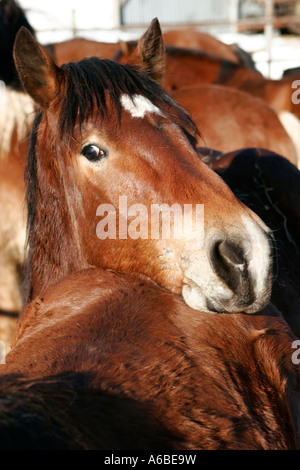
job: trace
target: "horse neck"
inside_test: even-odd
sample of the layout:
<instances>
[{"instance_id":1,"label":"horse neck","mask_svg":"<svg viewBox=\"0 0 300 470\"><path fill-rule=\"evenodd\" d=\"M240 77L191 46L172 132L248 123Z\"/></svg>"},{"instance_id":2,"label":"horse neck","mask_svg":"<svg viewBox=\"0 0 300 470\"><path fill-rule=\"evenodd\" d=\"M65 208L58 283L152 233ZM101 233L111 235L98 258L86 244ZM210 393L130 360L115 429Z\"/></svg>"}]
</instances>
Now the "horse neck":
<instances>
[{"instance_id":1,"label":"horse neck","mask_svg":"<svg viewBox=\"0 0 300 470\"><path fill-rule=\"evenodd\" d=\"M257 72L251 70L243 65L231 63L227 61L223 61L218 82L220 84L236 87L243 90L243 87L249 87L249 84L253 84L255 85L265 82L265 78Z\"/></svg>"}]
</instances>

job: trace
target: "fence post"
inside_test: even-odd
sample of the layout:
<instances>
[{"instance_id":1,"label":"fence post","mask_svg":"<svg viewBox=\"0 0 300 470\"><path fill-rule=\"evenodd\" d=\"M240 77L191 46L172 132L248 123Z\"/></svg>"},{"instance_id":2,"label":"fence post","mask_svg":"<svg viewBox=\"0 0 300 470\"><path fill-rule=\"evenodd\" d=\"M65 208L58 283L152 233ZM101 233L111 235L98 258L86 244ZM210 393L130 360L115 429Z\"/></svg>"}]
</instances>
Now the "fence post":
<instances>
[{"instance_id":1,"label":"fence post","mask_svg":"<svg viewBox=\"0 0 300 470\"><path fill-rule=\"evenodd\" d=\"M121 4L120 0L113 0L112 10L113 22L113 28L119 28L121 24Z\"/></svg>"},{"instance_id":2,"label":"fence post","mask_svg":"<svg viewBox=\"0 0 300 470\"><path fill-rule=\"evenodd\" d=\"M266 22L264 31L266 42L266 46L268 57L268 70L269 78L271 75L272 52L273 25L274 19L274 0L265 0L265 10Z\"/></svg>"},{"instance_id":3,"label":"fence post","mask_svg":"<svg viewBox=\"0 0 300 470\"><path fill-rule=\"evenodd\" d=\"M0 340L0 365L6 363L5 358L6 354L5 343L4 341Z\"/></svg>"},{"instance_id":4,"label":"fence post","mask_svg":"<svg viewBox=\"0 0 300 470\"><path fill-rule=\"evenodd\" d=\"M239 0L230 0L229 6L229 10L230 28L231 32L234 33L238 32L238 28L237 25L239 18Z\"/></svg>"},{"instance_id":5,"label":"fence post","mask_svg":"<svg viewBox=\"0 0 300 470\"><path fill-rule=\"evenodd\" d=\"M73 7L72 12L72 34L74 38L77 36L77 32L76 15L76 11Z\"/></svg>"}]
</instances>

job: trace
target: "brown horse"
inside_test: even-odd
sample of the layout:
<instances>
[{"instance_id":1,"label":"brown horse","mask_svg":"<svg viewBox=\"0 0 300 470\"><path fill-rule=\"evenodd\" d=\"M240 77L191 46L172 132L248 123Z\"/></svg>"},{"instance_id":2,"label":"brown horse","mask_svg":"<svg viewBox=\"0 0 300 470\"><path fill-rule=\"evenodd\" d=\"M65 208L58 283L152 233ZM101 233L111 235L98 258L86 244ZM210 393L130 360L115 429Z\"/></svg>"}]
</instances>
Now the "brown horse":
<instances>
[{"instance_id":1,"label":"brown horse","mask_svg":"<svg viewBox=\"0 0 300 470\"><path fill-rule=\"evenodd\" d=\"M76 62L86 58L95 57L113 59L114 57L123 46L123 42L110 43L90 40L85 38L72 38L72 39L56 43L52 43L46 46L47 50L49 51L57 65L60 66L69 62Z\"/></svg>"},{"instance_id":2,"label":"brown horse","mask_svg":"<svg viewBox=\"0 0 300 470\"><path fill-rule=\"evenodd\" d=\"M140 67L94 58L58 68L46 50L24 29L19 32L15 47L15 59L24 87L42 108L34 125L28 164L29 264L30 298L36 296L47 286L77 270L91 265L145 274L173 292L181 293L188 305L207 311L258 311L269 299L271 283L271 265L269 232L259 218L237 200L224 182L198 158L194 140L196 129L186 113L170 98L153 78L158 79L162 76L164 62L163 43L159 24L155 19L139 43ZM161 235L166 217L156 218L155 211L172 209L182 215L184 204L190 212L182 235ZM175 214L169 230L182 227L182 219L175 221ZM187 223L195 217L196 231ZM205 205L205 218L201 217L201 205ZM103 221L96 218L107 214L103 230Z\"/></svg>"},{"instance_id":3,"label":"brown horse","mask_svg":"<svg viewBox=\"0 0 300 470\"><path fill-rule=\"evenodd\" d=\"M180 50L175 48L167 50L166 72L164 86L170 90L176 90L187 86L203 84L217 84L243 91L263 100L277 112L278 116L292 140L297 152L297 160L299 160L300 151L299 142L299 120L300 116L299 93L298 79L297 75L286 76L279 80L275 80L266 78L261 74L250 68L242 64L238 64L194 51ZM297 119L291 119L294 115Z\"/></svg>"},{"instance_id":4,"label":"brown horse","mask_svg":"<svg viewBox=\"0 0 300 470\"><path fill-rule=\"evenodd\" d=\"M190 49L204 52L229 61L236 63L242 63L252 69L256 70L254 62L250 54L245 51L235 44L229 45L221 41L210 34L196 30L192 28L187 29L182 29L165 31L163 34L164 42L167 47L170 46L179 48Z\"/></svg>"},{"instance_id":5,"label":"brown horse","mask_svg":"<svg viewBox=\"0 0 300 470\"><path fill-rule=\"evenodd\" d=\"M165 73L162 82L165 88L171 91L198 84L207 84L222 83L223 75L228 73L232 70L243 70L248 71L250 76L260 76L260 73L249 69L246 65L230 61L216 55L200 50L194 50L172 46L165 46ZM127 49L121 49L115 58L121 63L134 63L136 60L136 52L135 43L127 43Z\"/></svg>"},{"instance_id":6,"label":"brown horse","mask_svg":"<svg viewBox=\"0 0 300 470\"><path fill-rule=\"evenodd\" d=\"M166 56L166 71L164 84L170 91L197 84L218 84L238 89L246 92L263 99L277 110L283 110L288 111L300 117L299 106L293 103L292 96L295 91L292 86L297 77L285 77L279 80L266 79L262 74L250 69L242 64L237 64L205 53L176 48L168 48Z\"/></svg>"},{"instance_id":7,"label":"brown horse","mask_svg":"<svg viewBox=\"0 0 300 470\"><path fill-rule=\"evenodd\" d=\"M300 154L299 161L293 142L281 122L275 110L262 100L241 91L218 85L197 85L183 88L172 93L172 97L186 109L191 115L198 128L201 129L201 135L198 139L198 144L224 152L228 152L243 148L254 147L267 149L285 157L300 168Z\"/></svg>"},{"instance_id":8,"label":"brown horse","mask_svg":"<svg viewBox=\"0 0 300 470\"><path fill-rule=\"evenodd\" d=\"M279 80L267 79L259 72L240 63L235 63L211 54L200 51L174 47L166 47L166 72L164 77L163 84L168 90L176 90L193 85L208 84L218 84L238 89L251 94L264 100L278 111L289 111L299 118L300 114L298 100L292 100L294 93L298 99L299 93L295 87L295 82L297 82L297 75L286 76ZM135 62L135 56L131 49L127 52L123 51L119 58L119 62Z\"/></svg>"},{"instance_id":9,"label":"brown horse","mask_svg":"<svg viewBox=\"0 0 300 470\"><path fill-rule=\"evenodd\" d=\"M170 46L201 51L218 56L219 57L237 63L239 62L238 58L231 48L231 47L211 35L196 30L192 28L187 29L164 31L163 36L164 42L166 46Z\"/></svg>"},{"instance_id":10,"label":"brown horse","mask_svg":"<svg viewBox=\"0 0 300 470\"><path fill-rule=\"evenodd\" d=\"M236 45L230 45L226 44L209 34L191 29L181 29L179 30L164 31L163 35L164 43L169 46L181 48L198 50L235 63L242 63L246 65L251 69L255 69L255 65L250 55ZM136 48L137 41L130 41L126 42L121 40L116 42L103 42L91 40L84 38L72 38L72 39L56 43L51 43L46 47L51 54L56 64L60 66L67 62L76 61L95 56L102 58L116 59L123 54L128 54Z\"/></svg>"},{"instance_id":11,"label":"brown horse","mask_svg":"<svg viewBox=\"0 0 300 470\"><path fill-rule=\"evenodd\" d=\"M280 111L288 111L294 114L298 118L300 118L300 112L298 102L299 101L292 98L295 93L297 99L299 93L295 88L294 83L298 81L299 76L287 76L277 80L269 79L254 73L245 67L233 67L230 65L226 64L223 70L223 76L219 77L218 82L227 86L236 88L247 92L263 99L277 110Z\"/></svg>"},{"instance_id":12,"label":"brown horse","mask_svg":"<svg viewBox=\"0 0 300 470\"><path fill-rule=\"evenodd\" d=\"M49 288L28 305L22 317L17 342L0 369L0 449L66 449L70 450L85 449L123 450L127 449L236 450L299 450L299 397L300 383L297 344L293 335L276 309L270 305L256 315L236 314L211 315L189 308L178 295L172 294L144 276L133 273L123 274L97 268L92 268L75 273Z\"/></svg>"}]
</instances>

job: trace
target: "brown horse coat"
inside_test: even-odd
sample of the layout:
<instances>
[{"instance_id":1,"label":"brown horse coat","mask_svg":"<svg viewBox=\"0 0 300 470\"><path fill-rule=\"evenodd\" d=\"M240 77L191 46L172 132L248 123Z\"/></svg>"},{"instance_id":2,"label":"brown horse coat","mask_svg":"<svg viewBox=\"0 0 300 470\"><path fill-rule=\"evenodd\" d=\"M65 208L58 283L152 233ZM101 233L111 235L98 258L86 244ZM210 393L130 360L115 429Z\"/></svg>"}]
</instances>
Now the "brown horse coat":
<instances>
[{"instance_id":1,"label":"brown horse coat","mask_svg":"<svg viewBox=\"0 0 300 470\"><path fill-rule=\"evenodd\" d=\"M197 85L176 90L172 94L173 98L183 106L191 115L196 124L201 131L201 135L198 139L199 145L217 150L225 153L244 148L254 147L267 149L285 157L296 166L300 164L297 159L297 153L291 139L282 124L275 110L264 101L245 92L220 85Z\"/></svg>"}]
</instances>

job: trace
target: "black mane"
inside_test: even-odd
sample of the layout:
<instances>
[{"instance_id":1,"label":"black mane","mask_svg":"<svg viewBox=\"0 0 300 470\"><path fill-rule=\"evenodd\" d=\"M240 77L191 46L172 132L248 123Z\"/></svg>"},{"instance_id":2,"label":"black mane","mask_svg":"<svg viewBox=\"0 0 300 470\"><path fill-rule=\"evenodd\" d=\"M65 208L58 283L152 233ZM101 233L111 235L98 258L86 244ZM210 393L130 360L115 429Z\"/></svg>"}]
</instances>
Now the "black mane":
<instances>
[{"instance_id":1,"label":"black mane","mask_svg":"<svg viewBox=\"0 0 300 470\"><path fill-rule=\"evenodd\" d=\"M22 299L23 307L24 309L32 297L32 274L31 270L32 266L32 252L34 244L34 237L33 230L35 221L37 198L37 165L35 149L37 137L37 130L42 118L42 112L38 111L32 126L30 142L26 167L25 170L24 178L26 186L26 194L25 196L27 208L26 247L28 248L27 256L24 262L22 288Z\"/></svg>"}]
</instances>

